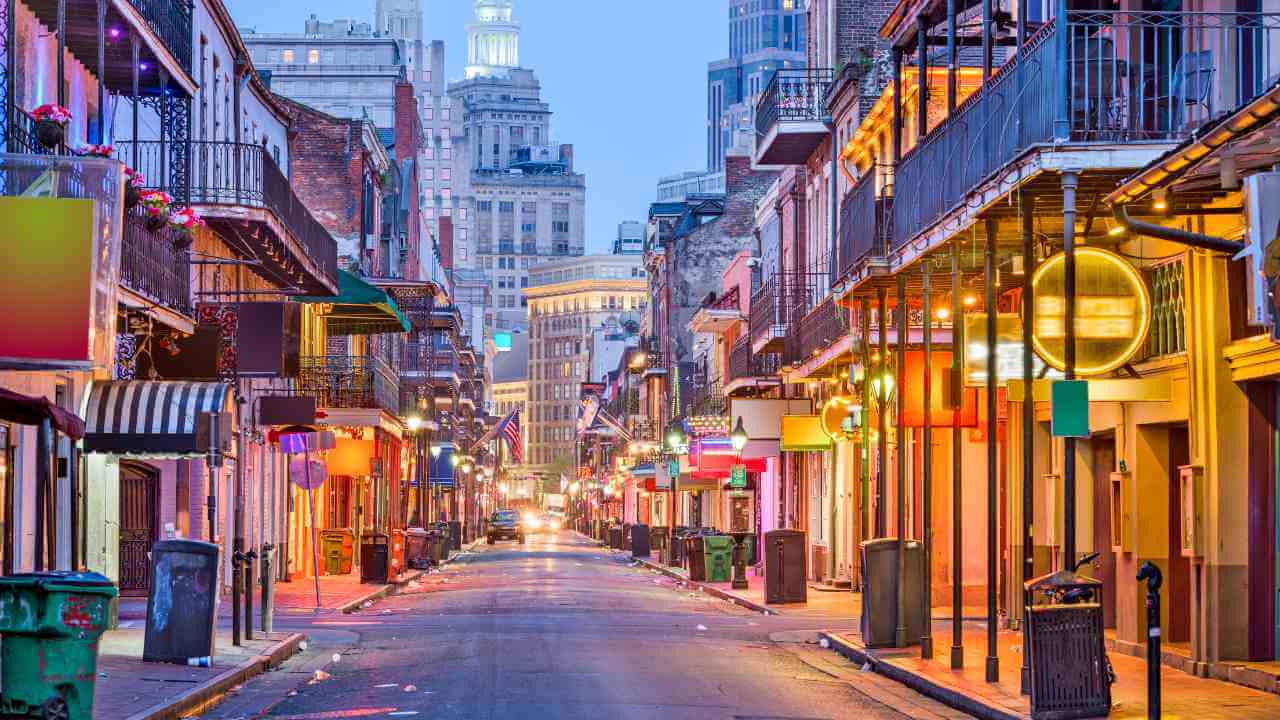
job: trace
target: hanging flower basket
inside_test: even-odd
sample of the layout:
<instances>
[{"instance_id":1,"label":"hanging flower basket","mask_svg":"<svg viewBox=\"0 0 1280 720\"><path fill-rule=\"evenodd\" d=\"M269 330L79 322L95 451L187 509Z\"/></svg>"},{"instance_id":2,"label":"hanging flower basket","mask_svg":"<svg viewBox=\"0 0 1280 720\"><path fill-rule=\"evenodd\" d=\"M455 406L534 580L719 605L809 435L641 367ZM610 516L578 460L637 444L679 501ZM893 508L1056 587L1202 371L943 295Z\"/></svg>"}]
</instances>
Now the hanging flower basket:
<instances>
[{"instance_id":1,"label":"hanging flower basket","mask_svg":"<svg viewBox=\"0 0 1280 720\"><path fill-rule=\"evenodd\" d=\"M38 107L30 113L35 121L35 131L38 142L47 149L54 149L61 145L65 139L66 125L72 120L72 114L65 107L50 103Z\"/></svg>"},{"instance_id":2,"label":"hanging flower basket","mask_svg":"<svg viewBox=\"0 0 1280 720\"><path fill-rule=\"evenodd\" d=\"M173 243L176 250L185 250L193 244L195 228L203 226L205 222L194 208L187 207L169 213L169 224L179 232L174 232Z\"/></svg>"},{"instance_id":3,"label":"hanging flower basket","mask_svg":"<svg viewBox=\"0 0 1280 720\"><path fill-rule=\"evenodd\" d=\"M125 206L126 210L130 210L136 207L140 201L143 186L145 182L145 177L140 173L126 166L124 170L125 178Z\"/></svg>"},{"instance_id":4,"label":"hanging flower basket","mask_svg":"<svg viewBox=\"0 0 1280 720\"><path fill-rule=\"evenodd\" d=\"M173 200L169 194L158 190L148 190L140 193L140 201L144 210L148 229L155 233L161 230L168 224L170 210Z\"/></svg>"},{"instance_id":5,"label":"hanging flower basket","mask_svg":"<svg viewBox=\"0 0 1280 720\"><path fill-rule=\"evenodd\" d=\"M76 154L87 157L111 158L115 150L112 145L87 144L80 147L76 150Z\"/></svg>"}]
</instances>

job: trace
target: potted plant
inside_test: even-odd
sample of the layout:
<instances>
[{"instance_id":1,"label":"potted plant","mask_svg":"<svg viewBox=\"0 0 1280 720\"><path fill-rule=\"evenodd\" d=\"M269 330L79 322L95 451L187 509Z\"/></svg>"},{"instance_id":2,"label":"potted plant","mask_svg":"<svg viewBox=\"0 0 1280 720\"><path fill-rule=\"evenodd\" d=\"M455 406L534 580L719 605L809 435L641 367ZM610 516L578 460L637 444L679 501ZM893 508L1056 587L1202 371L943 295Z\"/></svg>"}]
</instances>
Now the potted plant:
<instances>
[{"instance_id":1,"label":"potted plant","mask_svg":"<svg viewBox=\"0 0 1280 720\"><path fill-rule=\"evenodd\" d=\"M193 207L186 207L169 213L169 224L179 231L174 234L173 241L175 249L184 250L193 244L195 228L206 224L198 212Z\"/></svg>"},{"instance_id":2,"label":"potted plant","mask_svg":"<svg viewBox=\"0 0 1280 720\"><path fill-rule=\"evenodd\" d=\"M163 229L168 221L170 206L174 200L168 193L157 190L148 190L140 193L140 201L144 209L148 229L154 232Z\"/></svg>"},{"instance_id":3,"label":"potted plant","mask_svg":"<svg viewBox=\"0 0 1280 720\"><path fill-rule=\"evenodd\" d=\"M62 144L65 138L66 125L71 121L72 115L69 110L57 104L47 103L34 109L31 114L34 120L37 139L41 145L48 149L53 149Z\"/></svg>"},{"instance_id":4,"label":"potted plant","mask_svg":"<svg viewBox=\"0 0 1280 720\"><path fill-rule=\"evenodd\" d=\"M143 187L145 183L145 178L143 174L127 166L124 168L125 180L125 205L126 209L132 209L138 205Z\"/></svg>"}]
</instances>

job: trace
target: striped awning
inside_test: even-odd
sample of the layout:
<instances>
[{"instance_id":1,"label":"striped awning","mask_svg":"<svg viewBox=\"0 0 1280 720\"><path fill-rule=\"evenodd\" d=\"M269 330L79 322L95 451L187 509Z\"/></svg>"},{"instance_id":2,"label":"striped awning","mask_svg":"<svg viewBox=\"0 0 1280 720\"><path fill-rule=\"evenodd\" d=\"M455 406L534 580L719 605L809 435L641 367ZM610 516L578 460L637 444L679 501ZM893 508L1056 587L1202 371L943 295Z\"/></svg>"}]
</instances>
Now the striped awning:
<instances>
[{"instance_id":1,"label":"striped awning","mask_svg":"<svg viewBox=\"0 0 1280 720\"><path fill-rule=\"evenodd\" d=\"M207 451L198 438L198 419L201 413L222 412L234 418L235 401L231 386L221 383L201 382L130 380L95 382L91 385L85 407L86 432L84 438L84 452L151 457L179 457L200 455ZM226 428L227 437L234 428L234 419Z\"/></svg>"}]
</instances>

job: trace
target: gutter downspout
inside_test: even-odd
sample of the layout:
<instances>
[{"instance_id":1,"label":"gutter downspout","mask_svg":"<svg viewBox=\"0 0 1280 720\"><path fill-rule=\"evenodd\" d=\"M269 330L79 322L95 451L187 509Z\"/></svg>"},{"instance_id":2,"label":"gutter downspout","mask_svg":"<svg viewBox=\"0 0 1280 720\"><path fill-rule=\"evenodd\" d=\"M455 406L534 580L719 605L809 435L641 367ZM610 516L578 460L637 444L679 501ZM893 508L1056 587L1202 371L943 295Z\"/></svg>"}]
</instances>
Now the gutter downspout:
<instances>
[{"instance_id":1,"label":"gutter downspout","mask_svg":"<svg viewBox=\"0 0 1280 720\"><path fill-rule=\"evenodd\" d=\"M1247 244L1227 239L1139 221L1131 220L1124 205L1115 205L1113 209L1113 215L1116 221L1130 233L1169 241L1201 249L1233 255L1245 249Z\"/></svg>"},{"instance_id":2,"label":"gutter downspout","mask_svg":"<svg viewBox=\"0 0 1280 720\"><path fill-rule=\"evenodd\" d=\"M839 158L838 127L833 116L825 118L830 130L831 157L829 202L829 218L828 293L835 287L838 275L837 262L839 209L838 204L838 174ZM837 574L837 553L839 546L839 522L837 493L838 477L837 446L833 443L830 453L828 485L829 505L829 528L828 578L835 582Z\"/></svg>"}]
</instances>

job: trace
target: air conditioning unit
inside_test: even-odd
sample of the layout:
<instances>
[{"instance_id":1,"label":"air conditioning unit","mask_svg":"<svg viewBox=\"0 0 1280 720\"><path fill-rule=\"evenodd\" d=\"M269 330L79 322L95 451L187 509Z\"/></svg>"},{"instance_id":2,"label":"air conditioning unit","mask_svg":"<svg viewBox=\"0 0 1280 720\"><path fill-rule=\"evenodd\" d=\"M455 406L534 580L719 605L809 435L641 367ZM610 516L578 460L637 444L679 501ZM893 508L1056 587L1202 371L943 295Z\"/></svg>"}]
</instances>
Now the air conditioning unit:
<instances>
[{"instance_id":1,"label":"air conditioning unit","mask_svg":"<svg viewBox=\"0 0 1280 720\"><path fill-rule=\"evenodd\" d=\"M1271 289L1271 279L1280 276L1280 243L1275 243L1280 229L1280 172L1271 171L1253 174L1243 179L1242 195L1245 214L1245 248L1235 258L1245 260L1247 264L1249 301L1249 324L1272 328L1273 335L1279 332L1275 316L1276 308Z\"/></svg>"}]
</instances>

